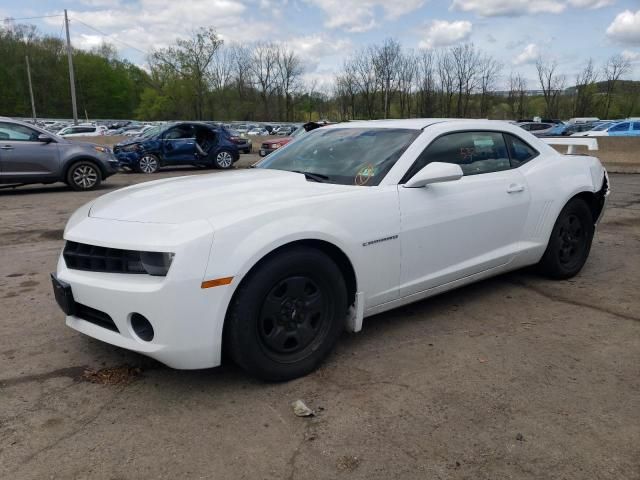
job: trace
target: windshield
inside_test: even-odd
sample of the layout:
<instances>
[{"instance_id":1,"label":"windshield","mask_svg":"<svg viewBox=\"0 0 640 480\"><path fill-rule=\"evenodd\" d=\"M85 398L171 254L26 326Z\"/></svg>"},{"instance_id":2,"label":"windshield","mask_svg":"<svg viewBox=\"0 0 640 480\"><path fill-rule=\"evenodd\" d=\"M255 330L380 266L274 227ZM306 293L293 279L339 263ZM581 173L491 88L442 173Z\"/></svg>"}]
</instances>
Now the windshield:
<instances>
[{"instance_id":1,"label":"windshield","mask_svg":"<svg viewBox=\"0 0 640 480\"><path fill-rule=\"evenodd\" d=\"M141 133L140 137L145 138L149 138L156 135L161 132L161 127L159 126L154 126L156 127L152 127L145 130Z\"/></svg>"},{"instance_id":2,"label":"windshield","mask_svg":"<svg viewBox=\"0 0 640 480\"><path fill-rule=\"evenodd\" d=\"M376 128L333 128L329 129L317 129L310 132L271 154L255 167L304 173L315 181L348 185L371 186L378 185L406 149L422 131L418 130Z\"/></svg>"},{"instance_id":3,"label":"windshield","mask_svg":"<svg viewBox=\"0 0 640 480\"><path fill-rule=\"evenodd\" d=\"M613 122L608 122L599 125L593 128L592 131L602 131L606 129L611 126Z\"/></svg>"}]
</instances>

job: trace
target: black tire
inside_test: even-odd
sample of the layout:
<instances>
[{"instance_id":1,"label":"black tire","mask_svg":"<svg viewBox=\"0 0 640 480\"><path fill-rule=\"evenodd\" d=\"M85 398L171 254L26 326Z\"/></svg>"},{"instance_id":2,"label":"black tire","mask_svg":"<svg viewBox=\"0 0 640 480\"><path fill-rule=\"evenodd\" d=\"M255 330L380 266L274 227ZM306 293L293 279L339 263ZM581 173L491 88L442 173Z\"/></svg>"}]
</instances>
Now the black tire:
<instances>
[{"instance_id":1,"label":"black tire","mask_svg":"<svg viewBox=\"0 0 640 480\"><path fill-rule=\"evenodd\" d=\"M595 228L592 213L585 201L579 198L573 198L561 211L555 223L545 252L537 268L543 274L554 279L566 279L575 276L583 267L589 255Z\"/></svg>"},{"instance_id":2,"label":"black tire","mask_svg":"<svg viewBox=\"0 0 640 480\"><path fill-rule=\"evenodd\" d=\"M347 310L346 285L340 270L329 256L313 248L295 247L269 257L260 264L241 284L230 306L225 323L224 336L225 353L237 364L250 374L267 381L284 381L303 376L315 370L333 348L344 327Z\"/></svg>"},{"instance_id":3,"label":"black tire","mask_svg":"<svg viewBox=\"0 0 640 480\"><path fill-rule=\"evenodd\" d=\"M140 158L135 166L135 171L139 173L149 174L158 173L160 166L160 160L156 155L145 153Z\"/></svg>"},{"instance_id":4,"label":"black tire","mask_svg":"<svg viewBox=\"0 0 640 480\"><path fill-rule=\"evenodd\" d=\"M247 154L251 153L251 148L246 148L248 149L244 149L243 152L245 154Z\"/></svg>"},{"instance_id":5,"label":"black tire","mask_svg":"<svg viewBox=\"0 0 640 480\"><path fill-rule=\"evenodd\" d=\"M74 191L88 191L97 188L100 184L102 180L102 172L95 162L88 161L78 161L71 165L67 172L66 178L66 182Z\"/></svg>"},{"instance_id":6,"label":"black tire","mask_svg":"<svg viewBox=\"0 0 640 480\"><path fill-rule=\"evenodd\" d=\"M229 169L233 167L234 160L234 156L230 151L226 150L222 150L217 153L213 159L213 164L215 168L222 169Z\"/></svg>"}]
</instances>

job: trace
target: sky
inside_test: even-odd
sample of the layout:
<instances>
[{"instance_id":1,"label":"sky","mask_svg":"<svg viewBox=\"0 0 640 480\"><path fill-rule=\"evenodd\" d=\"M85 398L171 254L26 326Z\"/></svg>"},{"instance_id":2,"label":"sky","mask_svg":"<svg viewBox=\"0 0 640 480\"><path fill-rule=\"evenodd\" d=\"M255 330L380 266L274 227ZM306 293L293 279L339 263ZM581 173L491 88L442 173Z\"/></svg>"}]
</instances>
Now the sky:
<instances>
[{"instance_id":1,"label":"sky","mask_svg":"<svg viewBox=\"0 0 640 480\"><path fill-rule=\"evenodd\" d=\"M65 8L69 11L72 44L78 48L91 48L106 40L116 46L121 56L141 66L145 65L146 52L169 45L178 37L187 37L195 28L214 25L226 43L263 41L286 43L302 57L306 66L306 80L315 80L321 85L329 85L345 59L367 45L383 42L385 38L394 37L407 49L435 49L463 43L472 43L503 63L503 80L512 71L520 71L535 89L535 61L540 55L557 61L570 82L590 56L601 66L610 55L622 54L633 63L629 78L640 79L640 0L39 0L0 0L0 19L7 17L19 18L52 15L48 18L24 20L19 22L35 24L42 31L55 36L63 36L63 19L59 16Z\"/></svg>"}]
</instances>

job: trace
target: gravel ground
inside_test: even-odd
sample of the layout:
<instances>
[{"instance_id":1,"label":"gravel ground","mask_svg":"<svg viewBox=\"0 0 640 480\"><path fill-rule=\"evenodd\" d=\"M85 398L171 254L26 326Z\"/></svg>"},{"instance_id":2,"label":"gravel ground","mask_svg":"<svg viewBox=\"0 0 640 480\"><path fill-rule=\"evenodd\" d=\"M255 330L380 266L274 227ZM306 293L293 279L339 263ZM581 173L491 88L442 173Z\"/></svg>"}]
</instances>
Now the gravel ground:
<instances>
[{"instance_id":1,"label":"gravel ground","mask_svg":"<svg viewBox=\"0 0 640 480\"><path fill-rule=\"evenodd\" d=\"M594 241L591 257L581 275L569 281L551 282L524 271L505 275L365 320L361 334L344 334L334 355L315 374L284 384L266 384L253 380L232 366L200 371L175 371L141 356L99 342L68 329L52 296L48 274L55 269L64 224L74 209L99 194L150 178L142 175L124 174L110 178L98 192L74 193L61 186L37 186L0 192L0 478L13 479L138 479L142 478L273 479L361 478L366 479L639 479L640 467L640 175L613 175L609 208ZM300 398L317 413L313 418L294 417L290 404ZM173 169L153 178L205 172ZM242 166L258 158L243 155Z\"/></svg>"}]
</instances>

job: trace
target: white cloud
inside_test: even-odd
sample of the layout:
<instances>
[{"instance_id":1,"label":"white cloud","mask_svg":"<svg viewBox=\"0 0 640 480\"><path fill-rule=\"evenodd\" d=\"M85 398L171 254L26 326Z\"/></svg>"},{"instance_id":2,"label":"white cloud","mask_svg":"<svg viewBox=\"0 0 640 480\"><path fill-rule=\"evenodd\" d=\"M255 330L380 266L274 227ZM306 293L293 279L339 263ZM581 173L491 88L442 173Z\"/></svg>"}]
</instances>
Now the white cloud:
<instances>
[{"instance_id":1,"label":"white cloud","mask_svg":"<svg viewBox=\"0 0 640 480\"><path fill-rule=\"evenodd\" d=\"M626 60L632 63L640 62L640 52L633 51L629 50L624 50L621 55Z\"/></svg>"},{"instance_id":2,"label":"white cloud","mask_svg":"<svg viewBox=\"0 0 640 480\"><path fill-rule=\"evenodd\" d=\"M74 45L80 48L91 48L89 37L100 34L82 24L83 22L107 34L103 39L121 49L126 48L125 44L134 46L140 50L148 52L154 49L167 47L177 39L189 36L191 32L201 26L215 25L219 34L225 41L236 42L252 42L272 36L278 26L267 19L261 20L252 19L250 28L247 24L248 7L239 0L180 0L179 2L163 0L141 0L137 2L122 2L118 8L118 1L111 2L109 7L96 10L69 10L72 38ZM44 20L51 25L59 25L59 17ZM103 0L83 0L96 5L103 3ZM47 12L56 14L61 12Z\"/></svg>"},{"instance_id":3,"label":"white cloud","mask_svg":"<svg viewBox=\"0 0 640 480\"><path fill-rule=\"evenodd\" d=\"M557 0L454 0L450 9L466 12L471 12L483 17L502 16L520 16L529 14L546 13L562 13L565 9L567 5Z\"/></svg>"},{"instance_id":4,"label":"white cloud","mask_svg":"<svg viewBox=\"0 0 640 480\"><path fill-rule=\"evenodd\" d=\"M613 5L615 2L615 0L568 0L569 5L576 8L580 8L597 9Z\"/></svg>"},{"instance_id":5,"label":"white cloud","mask_svg":"<svg viewBox=\"0 0 640 480\"><path fill-rule=\"evenodd\" d=\"M434 20L428 27L423 39L419 44L419 48L431 48L447 46L455 44L465 40L470 36L472 29L472 23L468 21L455 21L451 22L440 20Z\"/></svg>"},{"instance_id":6,"label":"white cloud","mask_svg":"<svg viewBox=\"0 0 640 480\"><path fill-rule=\"evenodd\" d=\"M612 39L618 42L627 44L640 45L640 10L636 11L635 13L629 10L625 10L616 16L616 17L606 30L607 35Z\"/></svg>"},{"instance_id":7,"label":"white cloud","mask_svg":"<svg viewBox=\"0 0 640 480\"><path fill-rule=\"evenodd\" d=\"M521 53L517 55L513 61L513 64L516 65L533 64L539 58L540 54L539 47L533 43L529 43L524 49Z\"/></svg>"},{"instance_id":8,"label":"white cloud","mask_svg":"<svg viewBox=\"0 0 640 480\"><path fill-rule=\"evenodd\" d=\"M405 0L401 1L393 0L307 0L307 2L324 11L328 18L325 23L326 27L330 28L343 29L350 32L362 32L370 30L378 25L376 14L376 10L381 9L385 12L385 18L394 19L407 14L420 8L423 4L425 0Z\"/></svg>"}]
</instances>

